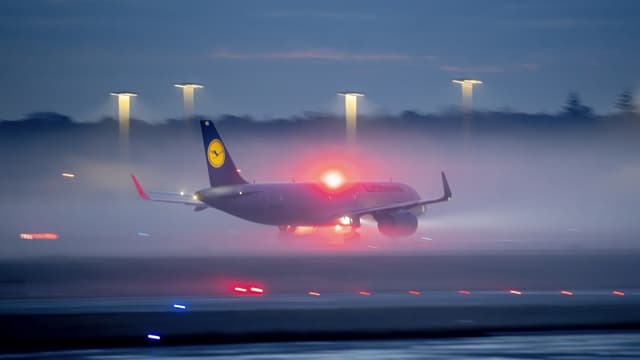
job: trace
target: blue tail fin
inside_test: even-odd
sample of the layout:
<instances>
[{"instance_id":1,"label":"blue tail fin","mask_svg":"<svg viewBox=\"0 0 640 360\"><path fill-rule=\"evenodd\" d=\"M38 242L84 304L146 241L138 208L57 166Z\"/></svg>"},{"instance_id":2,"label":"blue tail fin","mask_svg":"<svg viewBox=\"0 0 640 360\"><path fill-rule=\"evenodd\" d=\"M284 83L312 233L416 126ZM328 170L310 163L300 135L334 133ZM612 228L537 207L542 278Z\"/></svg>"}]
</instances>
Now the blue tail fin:
<instances>
[{"instance_id":1,"label":"blue tail fin","mask_svg":"<svg viewBox=\"0 0 640 360\"><path fill-rule=\"evenodd\" d=\"M200 123L202 132L205 154L210 182L211 187L227 185L246 184L247 182L242 178L212 121L203 119Z\"/></svg>"}]
</instances>

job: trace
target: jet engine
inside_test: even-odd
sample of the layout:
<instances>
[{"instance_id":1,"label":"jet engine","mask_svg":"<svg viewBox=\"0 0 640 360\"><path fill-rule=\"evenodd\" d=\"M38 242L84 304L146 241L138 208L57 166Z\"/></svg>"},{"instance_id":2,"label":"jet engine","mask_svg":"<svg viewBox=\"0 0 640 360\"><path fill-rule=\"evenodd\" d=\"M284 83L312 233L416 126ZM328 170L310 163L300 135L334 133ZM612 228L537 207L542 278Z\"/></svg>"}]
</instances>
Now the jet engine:
<instances>
[{"instance_id":1,"label":"jet engine","mask_svg":"<svg viewBox=\"0 0 640 360\"><path fill-rule=\"evenodd\" d=\"M409 236L416 232L418 224L418 220L416 216L409 212L403 211L396 212L374 215L374 218L377 222L379 232L386 236L393 237Z\"/></svg>"}]
</instances>

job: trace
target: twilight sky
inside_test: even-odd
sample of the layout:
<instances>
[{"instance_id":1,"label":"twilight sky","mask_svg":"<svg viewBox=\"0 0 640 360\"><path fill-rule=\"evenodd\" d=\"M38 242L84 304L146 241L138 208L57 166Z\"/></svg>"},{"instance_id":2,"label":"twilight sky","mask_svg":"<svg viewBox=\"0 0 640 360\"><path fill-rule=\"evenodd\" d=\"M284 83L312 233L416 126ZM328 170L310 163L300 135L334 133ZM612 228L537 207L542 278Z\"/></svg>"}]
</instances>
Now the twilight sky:
<instances>
[{"instance_id":1,"label":"twilight sky","mask_svg":"<svg viewBox=\"0 0 640 360\"><path fill-rule=\"evenodd\" d=\"M498 109L506 107L531 112L559 110L569 90L578 90L585 102L601 113L611 111L617 95L625 89L640 92L640 46L640 2L633 0L497 1L224 1L34 0L30 1L0 1L0 119L17 119L32 111L57 111L88 122L114 113L114 104L107 94L115 90L129 90L141 93L134 103L134 116L155 121L182 114L180 94L171 83L191 80L207 87L196 95L196 112L208 115L227 113L260 117L288 116L306 111L340 112L340 100L334 93L349 88L367 93L364 111L398 112L404 110L435 111L460 102L459 89L450 83L451 78L473 76L486 81L475 93L474 103L477 108Z\"/></svg>"}]
</instances>

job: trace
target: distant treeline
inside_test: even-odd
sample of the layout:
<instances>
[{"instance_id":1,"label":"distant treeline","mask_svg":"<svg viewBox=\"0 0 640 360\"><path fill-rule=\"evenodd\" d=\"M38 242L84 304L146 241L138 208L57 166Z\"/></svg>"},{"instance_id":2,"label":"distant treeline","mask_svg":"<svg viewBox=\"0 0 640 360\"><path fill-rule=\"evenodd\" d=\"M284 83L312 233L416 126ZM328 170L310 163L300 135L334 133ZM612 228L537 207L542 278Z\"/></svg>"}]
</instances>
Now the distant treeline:
<instances>
[{"instance_id":1,"label":"distant treeline","mask_svg":"<svg viewBox=\"0 0 640 360\"><path fill-rule=\"evenodd\" d=\"M537 131L550 132L566 130L593 130L598 131L610 129L626 130L640 128L640 117L632 93L626 90L619 97L616 103L616 113L597 116L589 106L584 105L576 92L570 92L561 111L555 114L541 113L524 113L510 110L465 112L456 107L437 113L422 113L410 110L397 114L360 115L358 119L359 132L399 130L400 131L420 131L482 133L529 131ZM287 133L313 130L317 136L325 133L335 135L335 132L345 128L343 115L317 112L307 112L301 115L288 118L256 119L249 116L222 115L215 117L196 116L186 119L171 119L149 122L143 120L133 119L131 123L132 131L148 130L142 132L167 130L174 131L198 128L198 120L207 119L215 121L222 130L231 132L238 131L246 133ZM25 131L45 131L66 130L87 128L117 131L117 119L106 117L96 123L76 122L67 116L53 112L36 112L18 120L0 120L0 135L13 136Z\"/></svg>"},{"instance_id":2,"label":"distant treeline","mask_svg":"<svg viewBox=\"0 0 640 360\"><path fill-rule=\"evenodd\" d=\"M360 115L358 119L358 131L362 133L397 130L398 131L419 131L453 133L469 131L475 133L491 133L531 131L554 132L573 131L640 130L640 116L622 113L602 116L582 113L576 114L565 112L554 114L537 113L533 114L504 111L477 111L466 113L454 109L438 113L421 113L414 111L405 111L399 114ZM294 133L301 131L318 135L335 133L344 129L344 116L336 114L310 112L288 118L257 119L247 116L224 115L213 117L195 116L188 119L169 119L158 122L149 122L132 118L131 125L132 133L143 133L197 129L199 119L207 119L215 121L218 127L225 132L241 132L261 134L274 133ZM39 112L30 114L21 120L0 120L0 137L26 136L30 133L91 130L103 131L107 133L117 134L117 119L106 117L97 122L87 122L75 121L68 116L51 112Z\"/></svg>"}]
</instances>

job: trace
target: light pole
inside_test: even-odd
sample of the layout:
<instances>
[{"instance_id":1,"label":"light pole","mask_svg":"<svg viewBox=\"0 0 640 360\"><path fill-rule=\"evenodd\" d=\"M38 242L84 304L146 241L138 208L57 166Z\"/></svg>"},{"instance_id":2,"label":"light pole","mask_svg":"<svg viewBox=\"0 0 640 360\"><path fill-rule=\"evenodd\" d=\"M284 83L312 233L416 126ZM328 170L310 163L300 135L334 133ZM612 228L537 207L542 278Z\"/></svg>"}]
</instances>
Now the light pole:
<instances>
[{"instance_id":1,"label":"light pole","mask_svg":"<svg viewBox=\"0 0 640 360\"><path fill-rule=\"evenodd\" d=\"M132 92L113 92L109 94L118 98L118 111L119 129L120 139L124 140L128 139L129 135L130 117L130 98L139 95Z\"/></svg>"},{"instance_id":2,"label":"light pole","mask_svg":"<svg viewBox=\"0 0 640 360\"><path fill-rule=\"evenodd\" d=\"M192 116L194 113L194 95L195 89L203 88L203 85L192 83L181 83L173 85L176 87L181 88L183 93L184 111L186 116Z\"/></svg>"},{"instance_id":3,"label":"light pole","mask_svg":"<svg viewBox=\"0 0 640 360\"><path fill-rule=\"evenodd\" d=\"M482 84L482 81L473 79L456 79L451 82L461 85L462 94L463 102L463 110L468 113L471 112L472 106L473 90L473 86L476 85Z\"/></svg>"},{"instance_id":4,"label":"light pole","mask_svg":"<svg viewBox=\"0 0 640 360\"><path fill-rule=\"evenodd\" d=\"M345 109L346 131L347 142L350 144L354 144L356 140L357 114L357 98L365 95L363 94L364 93L349 91L337 93L345 97Z\"/></svg>"}]
</instances>

